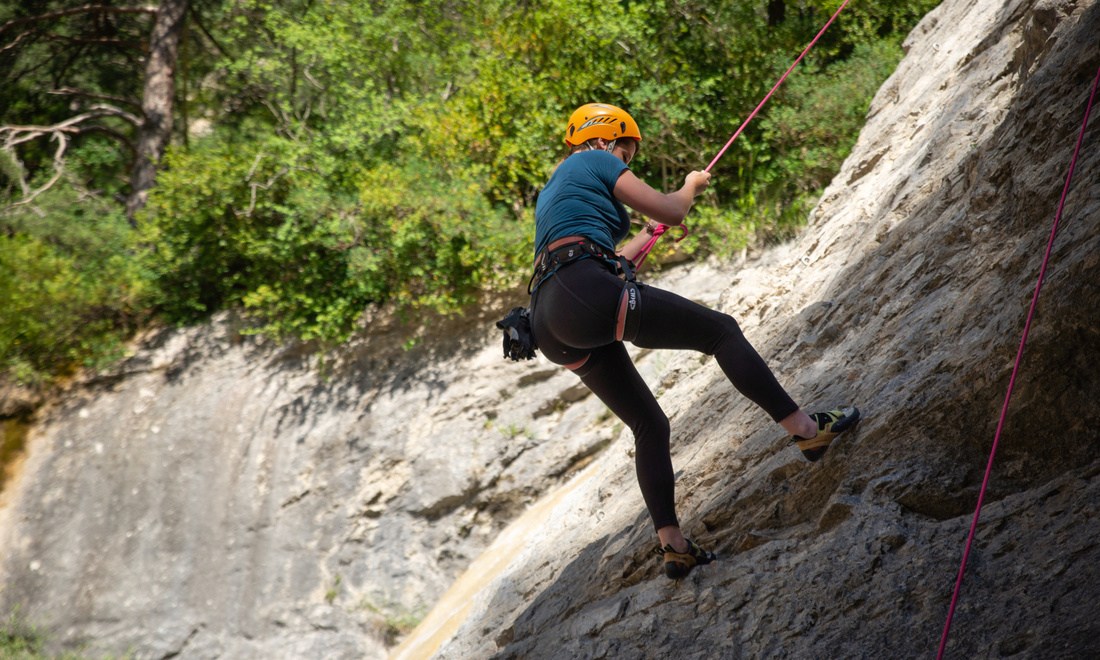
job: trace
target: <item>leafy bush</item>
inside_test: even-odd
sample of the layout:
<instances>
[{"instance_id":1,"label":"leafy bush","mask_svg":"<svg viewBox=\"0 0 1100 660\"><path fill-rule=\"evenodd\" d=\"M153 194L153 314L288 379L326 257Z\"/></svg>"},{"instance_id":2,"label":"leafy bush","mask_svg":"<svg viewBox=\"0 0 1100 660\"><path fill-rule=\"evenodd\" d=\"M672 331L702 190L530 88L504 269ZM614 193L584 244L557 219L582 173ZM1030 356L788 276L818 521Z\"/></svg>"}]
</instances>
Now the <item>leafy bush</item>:
<instances>
[{"instance_id":1,"label":"leafy bush","mask_svg":"<svg viewBox=\"0 0 1100 660\"><path fill-rule=\"evenodd\" d=\"M679 244L678 249L689 255L696 256L714 255L723 258L729 258L748 248L788 239L805 223L805 219L816 200L816 195L805 195L768 206L753 202L720 207L705 202L696 206L685 221L689 233ZM668 240L663 239L654 249L670 251L674 248Z\"/></svg>"},{"instance_id":2,"label":"leafy bush","mask_svg":"<svg viewBox=\"0 0 1100 660\"><path fill-rule=\"evenodd\" d=\"M121 355L124 340L144 317L146 282L129 249L130 228L119 206L62 185L45 193L39 200L38 213L28 207L16 207L0 218L0 298L5 312L0 316L0 371L6 371L21 382L36 383L69 373L81 366L99 366Z\"/></svg>"},{"instance_id":3,"label":"leafy bush","mask_svg":"<svg viewBox=\"0 0 1100 660\"><path fill-rule=\"evenodd\" d=\"M6 660L34 660L47 657L42 649L43 645L41 639L28 633L14 631L0 630L0 656Z\"/></svg>"},{"instance_id":4,"label":"leafy bush","mask_svg":"<svg viewBox=\"0 0 1100 660\"><path fill-rule=\"evenodd\" d=\"M759 174L756 189L766 192L766 197L787 199L822 190L829 182L849 153L865 121L867 111L875 93L900 60L902 51L894 39L885 39L857 45L851 57L807 75L791 78L782 104L771 110L761 121L764 140L770 147L758 164Z\"/></svg>"},{"instance_id":5,"label":"leafy bush","mask_svg":"<svg viewBox=\"0 0 1100 660\"><path fill-rule=\"evenodd\" d=\"M255 331L276 336L335 342L346 338L367 306L392 303L404 309L426 308L438 313L457 313L481 291L501 284L501 274L517 272L517 241L529 240L506 214L488 204L481 182L460 170L450 172L434 164L415 161L365 170L288 140L274 137L247 150L223 142L172 154L152 194L141 235L149 247L148 267L157 283L157 304L176 321L192 321L224 306L241 305L255 322Z\"/></svg>"}]
</instances>

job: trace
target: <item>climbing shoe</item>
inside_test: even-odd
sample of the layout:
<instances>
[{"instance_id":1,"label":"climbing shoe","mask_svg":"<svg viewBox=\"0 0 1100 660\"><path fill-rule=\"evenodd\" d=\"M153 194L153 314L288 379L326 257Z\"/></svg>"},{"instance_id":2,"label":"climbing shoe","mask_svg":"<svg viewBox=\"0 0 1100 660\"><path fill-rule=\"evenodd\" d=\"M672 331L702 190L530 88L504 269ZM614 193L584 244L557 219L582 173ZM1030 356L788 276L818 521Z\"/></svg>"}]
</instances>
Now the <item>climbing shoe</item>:
<instances>
[{"instance_id":1,"label":"climbing shoe","mask_svg":"<svg viewBox=\"0 0 1100 660\"><path fill-rule=\"evenodd\" d=\"M717 554L703 549L691 540L687 540L688 548L686 552L678 552L670 545L654 548L654 553L663 557L665 574L671 579L680 579L686 576L695 566L707 564L717 559Z\"/></svg>"},{"instance_id":2,"label":"climbing shoe","mask_svg":"<svg viewBox=\"0 0 1100 660\"><path fill-rule=\"evenodd\" d=\"M818 460L823 456L833 440L839 435L853 427L860 419L860 412L855 406L849 406L826 412L811 413L809 416L818 424L818 433L812 438L803 438L799 436L792 436L792 440L798 447L809 461L813 462Z\"/></svg>"}]
</instances>

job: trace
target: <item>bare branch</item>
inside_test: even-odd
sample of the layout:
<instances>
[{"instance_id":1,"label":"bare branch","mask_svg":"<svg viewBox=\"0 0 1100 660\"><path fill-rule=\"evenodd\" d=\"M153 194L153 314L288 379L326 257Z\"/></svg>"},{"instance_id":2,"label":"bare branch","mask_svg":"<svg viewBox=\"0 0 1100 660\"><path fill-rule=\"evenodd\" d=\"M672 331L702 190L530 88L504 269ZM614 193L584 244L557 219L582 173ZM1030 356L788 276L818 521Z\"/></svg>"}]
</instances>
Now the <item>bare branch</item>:
<instances>
[{"instance_id":1,"label":"bare branch","mask_svg":"<svg viewBox=\"0 0 1100 660\"><path fill-rule=\"evenodd\" d=\"M128 142L118 132L92 121L106 117L117 117L135 125L140 125L141 120L133 114L108 104L97 104L87 111L52 125L45 126L33 125L8 125L0 126L0 149L10 157L14 165L19 168L20 174L15 177L23 196L20 200L8 205L6 209L30 204L40 195L56 184L63 177L65 170L64 157L69 144L70 136L93 131L100 131ZM20 145L46 136L58 143L53 159L53 174L41 187L31 190L24 173L22 163L15 149Z\"/></svg>"},{"instance_id":2,"label":"bare branch","mask_svg":"<svg viewBox=\"0 0 1100 660\"><path fill-rule=\"evenodd\" d=\"M293 124L290 116L274 103L265 98L261 100L261 104L265 106L276 120L285 133L290 134L290 128Z\"/></svg>"},{"instance_id":3,"label":"bare branch","mask_svg":"<svg viewBox=\"0 0 1100 660\"><path fill-rule=\"evenodd\" d=\"M9 167L6 167L4 173L18 184L21 193L24 197L30 193L29 185L26 180L26 171L22 163L15 154L14 150L6 148L1 148L0 152L9 159Z\"/></svg>"},{"instance_id":4,"label":"bare branch","mask_svg":"<svg viewBox=\"0 0 1100 660\"><path fill-rule=\"evenodd\" d=\"M250 184L250 203L248 209L242 214L246 217L251 217L256 205L258 189L268 190L281 178L290 171L288 167L284 166L263 184L252 182Z\"/></svg>"},{"instance_id":5,"label":"bare branch","mask_svg":"<svg viewBox=\"0 0 1100 660\"><path fill-rule=\"evenodd\" d=\"M47 134L64 133L76 134L82 131L81 124L97 118L111 116L121 118L136 126L141 126L141 119L134 114L113 106L105 104L98 104L91 107L88 111L49 126L29 125L10 125L0 126L0 136L4 136L4 148L10 148L22 143L30 141Z\"/></svg>"},{"instance_id":6,"label":"bare branch","mask_svg":"<svg viewBox=\"0 0 1100 660\"><path fill-rule=\"evenodd\" d=\"M290 170L287 166L283 166L264 183L260 183L252 181L261 162L266 156L265 152L260 151L255 157L245 178L249 185L250 189L250 202L248 207L242 215L245 217L251 217L257 201L257 191L261 189L266 190L270 189L278 180L287 174Z\"/></svg>"},{"instance_id":7,"label":"bare branch","mask_svg":"<svg viewBox=\"0 0 1100 660\"><path fill-rule=\"evenodd\" d=\"M225 48L219 43L209 31L202 20L201 16L194 6L190 6L188 11L192 21L198 26L201 32L214 46L219 53L225 56L229 55Z\"/></svg>"},{"instance_id":8,"label":"bare branch","mask_svg":"<svg viewBox=\"0 0 1100 660\"><path fill-rule=\"evenodd\" d=\"M35 34L36 30L27 30L16 36L11 42L0 47L0 54L18 47L19 43L29 36Z\"/></svg>"},{"instance_id":9,"label":"bare branch","mask_svg":"<svg viewBox=\"0 0 1100 660\"><path fill-rule=\"evenodd\" d=\"M262 151L256 155L250 168L246 175L245 180L250 182L263 158L266 156Z\"/></svg>"},{"instance_id":10,"label":"bare branch","mask_svg":"<svg viewBox=\"0 0 1100 660\"><path fill-rule=\"evenodd\" d=\"M63 96L75 96L92 99L96 99L126 105L136 108L140 107L140 101L123 97L97 93L82 90L70 87L62 87L49 91L47 94Z\"/></svg>"},{"instance_id":11,"label":"bare branch","mask_svg":"<svg viewBox=\"0 0 1100 660\"><path fill-rule=\"evenodd\" d=\"M38 196L53 186L64 175L64 154L68 145L68 137L62 132L54 132L50 138L58 140L58 146L55 152L53 161L54 165L54 172L52 177L37 189L28 192L29 186L21 176L19 183L24 195L23 199L8 205L5 210L7 210L32 203Z\"/></svg>"}]
</instances>

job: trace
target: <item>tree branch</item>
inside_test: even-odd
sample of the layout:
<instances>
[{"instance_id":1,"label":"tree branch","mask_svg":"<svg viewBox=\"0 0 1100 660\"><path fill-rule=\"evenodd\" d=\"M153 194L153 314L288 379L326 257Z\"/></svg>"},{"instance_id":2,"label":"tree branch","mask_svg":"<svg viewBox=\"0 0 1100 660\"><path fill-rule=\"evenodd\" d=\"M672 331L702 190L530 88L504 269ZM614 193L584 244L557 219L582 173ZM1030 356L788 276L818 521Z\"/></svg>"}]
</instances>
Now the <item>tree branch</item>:
<instances>
[{"instance_id":1,"label":"tree branch","mask_svg":"<svg viewBox=\"0 0 1100 660\"><path fill-rule=\"evenodd\" d=\"M159 9L152 5L145 6L123 7L95 4L88 4L79 7L69 8L32 16L12 19L0 26L0 35L16 26L32 23L51 20L79 14L94 13L132 14L140 13L155 15Z\"/></svg>"},{"instance_id":2,"label":"tree branch","mask_svg":"<svg viewBox=\"0 0 1100 660\"><path fill-rule=\"evenodd\" d=\"M108 104L98 104L87 111L52 125L45 126L35 125L8 125L0 126L0 149L8 155L20 173L14 177L23 195L22 199L7 206L8 209L32 203L37 197L57 183L64 174L65 166L64 156L69 143L70 136L93 131L102 131L112 136L125 140L122 135L105 126L98 124L88 124L93 120L105 117L115 117L120 118L134 125L140 125L141 119L135 115ZM22 164L16 152L17 146L46 136L59 142L53 158L53 175L41 186L32 191L26 179Z\"/></svg>"},{"instance_id":3,"label":"tree branch","mask_svg":"<svg viewBox=\"0 0 1100 660\"><path fill-rule=\"evenodd\" d=\"M5 210L7 210L32 203L34 199L54 185L62 176L64 172L64 154L68 145L68 137L62 132L56 132L51 135L51 139L56 139L59 143L54 155L54 175L41 186L33 191L29 191L29 186L24 177L20 176L18 182L23 193L23 199L8 205Z\"/></svg>"},{"instance_id":4,"label":"tree branch","mask_svg":"<svg viewBox=\"0 0 1100 660\"><path fill-rule=\"evenodd\" d=\"M0 126L0 136L4 136L4 149L38 138L45 134L65 133L81 133L81 124L92 119L109 116L118 117L136 126L141 126L142 120L134 114L113 106L105 104L98 104L91 107L88 111L49 126L31 125L8 125Z\"/></svg>"},{"instance_id":5,"label":"tree branch","mask_svg":"<svg viewBox=\"0 0 1100 660\"><path fill-rule=\"evenodd\" d=\"M290 172L290 168L284 165L263 184L252 181L261 162L267 155L261 151L255 157L245 178L251 188L249 208L242 214L246 217L251 217L257 201L257 192L259 189L268 190L281 178Z\"/></svg>"},{"instance_id":6,"label":"tree branch","mask_svg":"<svg viewBox=\"0 0 1100 660\"><path fill-rule=\"evenodd\" d=\"M198 26L201 32L213 45L220 54L228 57L229 55L227 51L209 31L204 24L198 11L191 5L188 11L192 21Z\"/></svg>"},{"instance_id":7,"label":"tree branch","mask_svg":"<svg viewBox=\"0 0 1100 660\"><path fill-rule=\"evenodd\" d=\"M37 32L36 30L27 30L17 35L11 42L0 47L0 54L16 48L25 38Z\"/></svg>"},{"instance_id":8,"label":"tree branch","mask_svg":"<svg viewBox=\"0 0 1100 660\"><path fill-rule=\"evenodd\" d=\"M80 97L111 102L132 107L136 109L140 107L140 101L119 96L94 93L70 87L61 87L47 92L52 95Z\"/></svg>"}]
</instances>

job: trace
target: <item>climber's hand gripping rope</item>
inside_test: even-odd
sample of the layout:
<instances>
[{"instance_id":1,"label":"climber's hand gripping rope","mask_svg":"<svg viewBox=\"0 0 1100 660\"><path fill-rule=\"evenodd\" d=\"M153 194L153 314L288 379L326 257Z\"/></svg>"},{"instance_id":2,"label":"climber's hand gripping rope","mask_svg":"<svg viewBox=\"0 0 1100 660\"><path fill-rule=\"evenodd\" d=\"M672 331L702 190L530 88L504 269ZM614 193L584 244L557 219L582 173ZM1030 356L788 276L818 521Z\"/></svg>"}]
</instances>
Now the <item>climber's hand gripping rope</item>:
<instances>
[{"instance_id":1,"label":"climber's hand gripping rope","mask_svg":"<svg viewBox=\"0 0 1100 660\"><path fill-rule=\"evenodd\" d=\"M727 142L707 166L704 171L709 172L765 104L793 70L816 43L845 7L849 0L844 0L818 33L775 84L730 138ZM660 235L667 231L668 225L658 225L655 229L651 238L637 255L635 265L640 266ZM680 227L683 231L681 235L676 241L678 242L686 236L686 228L681 224Z\"/></svg>"}]
</instances>

